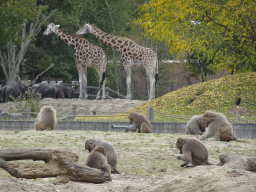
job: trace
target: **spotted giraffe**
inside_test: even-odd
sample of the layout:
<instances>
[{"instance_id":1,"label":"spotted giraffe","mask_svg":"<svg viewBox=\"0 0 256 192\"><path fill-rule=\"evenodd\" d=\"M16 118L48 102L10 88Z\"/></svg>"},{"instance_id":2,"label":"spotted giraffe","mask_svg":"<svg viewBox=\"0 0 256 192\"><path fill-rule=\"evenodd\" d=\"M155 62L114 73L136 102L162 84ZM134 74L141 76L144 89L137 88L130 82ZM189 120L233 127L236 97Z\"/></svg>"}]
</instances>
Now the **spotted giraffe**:
<instances>
[{"instance_id":1,"label":"spotted giraffe","mask_svg":"<svg viewBox=\"0 0 256 192\"><path fill-rule=\"evenodd\" d=\"M58 36L67 44L73 47L74 47L75 51L74 57L79 76L80 89L79 98L82 99L88 99L87 88L87 80L86 73L87 67L94 67L98 73L100 77L100 87L102 87L102 99L105 99L105 73L107 61L107 57L103 49L97 46L93 45L87 40L79 36L74 36L67 33L59 28L60 25L55 25L54 23L50 23L47 27L43 34L46 35L50 35L48 34L54 33ZM96 99L99 99L101 90L100 88L97 94Z\"/></svg>"},{"instance_id":2,"label":"spotted giraffe","mask_svg":"<svg viewBox=\"0 0 256 192\"><path fill-rule=\"evenodd\" d=\"M126 98L130 100L132 96L131 93L131 67L138 67L142 66L144 67L149 78L150 87L149 92L149 100L155 99L155 84L157 79L158 71L158 62L157 55L152 49L145 47L141 46L130 39L126 37L122 37L116 36L109 34L90 24L86 23L80 30L75 33L78 35L85 34L89 32L96 36L101 42L115 49L121 53L121 58L126 74L126 79L127 93Z\"/></svg>"}]
</instances>

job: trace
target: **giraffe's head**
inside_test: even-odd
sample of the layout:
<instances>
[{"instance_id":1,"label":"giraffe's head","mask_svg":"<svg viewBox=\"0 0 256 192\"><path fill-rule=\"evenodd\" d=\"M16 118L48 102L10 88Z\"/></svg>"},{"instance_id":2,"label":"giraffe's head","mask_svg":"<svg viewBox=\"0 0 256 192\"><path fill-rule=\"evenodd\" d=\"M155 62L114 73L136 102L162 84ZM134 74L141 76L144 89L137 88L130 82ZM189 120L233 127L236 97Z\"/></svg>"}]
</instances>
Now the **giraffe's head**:
<instances>
[{"instance_id":1,"label":"giraffe's head","mask_svg":"<svg viewBox=\"0 0 256 192\"><path fill-rule=\"evenodd\" d=\"M88 32L91 33L91 31L92 27L87 23L75 33L78 35L87 34Z\"/></svg>"},{"instance_id":2,"label":"giraffe's head","mask_svg":"<svg viewBox=\"0 0 256 192\"><path fill-rule=\"evenodd\" d=\"M55 25L54 23L50 23L47 27L48 28L44 31L43 35L48 35L52 33L53 31L55 33L57 29L57 27L58 29L60 25Z\"/></svg>"}]
</instances>

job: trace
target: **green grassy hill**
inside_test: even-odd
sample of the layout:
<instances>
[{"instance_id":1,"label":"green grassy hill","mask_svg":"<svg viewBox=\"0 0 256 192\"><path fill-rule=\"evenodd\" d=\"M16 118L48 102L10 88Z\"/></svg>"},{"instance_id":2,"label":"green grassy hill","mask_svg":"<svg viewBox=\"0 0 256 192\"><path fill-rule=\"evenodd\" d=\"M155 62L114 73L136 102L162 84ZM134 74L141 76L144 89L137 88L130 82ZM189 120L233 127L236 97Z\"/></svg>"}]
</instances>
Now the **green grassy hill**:
<instances>
[{"instance_id":1,"label":"green grassy hill","mask_svg":"<svg viewBox=\"0 0 256 192\"><path fill-rule=\"evenodd\" d=\"M234 75L226 76L222 77L218 79L196 84L188 86L172 92L136 107L131 110L134 111L142 111L146 112L148 105L151 105L156 113L160 112L175 115L180 115L186 117L192 117L193 115L200 114L204 113L204 111L209 110L220 112L226 115L228 119L235 119L235 114L231 114L227 111L236 109L244 112L244 114L242 113L240 118L240 122L255 122L256 118L256 73L252 72L253 73L246 73ZM241 98L241 103L238 109L234 107L235 103L235 99L239 94ZM154 117L154 121L167 121L166 117L159 115ZM188 119L178 118L171 118L170 121L175 121L186 122Z\"/></svg>"}]
</instances>

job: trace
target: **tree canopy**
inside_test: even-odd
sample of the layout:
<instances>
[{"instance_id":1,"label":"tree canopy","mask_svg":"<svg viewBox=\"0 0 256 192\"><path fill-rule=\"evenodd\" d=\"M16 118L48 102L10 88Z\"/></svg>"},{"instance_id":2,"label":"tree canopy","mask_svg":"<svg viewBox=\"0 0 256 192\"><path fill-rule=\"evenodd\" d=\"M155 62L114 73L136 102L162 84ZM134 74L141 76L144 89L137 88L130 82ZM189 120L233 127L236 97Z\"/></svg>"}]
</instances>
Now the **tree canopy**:
<instances>
[{"instance_id":1,"label":"tree canopy","mask_svg":"<svg viewBox=\"0 0 256 192\"><path fill-rule=\"evenodd\" d=\"M136 22L139 26L143 28L148 37L152 37L160 41L164 41L169 48L171 52L197 54L198 59L212 60L212 64L208 66L211 70L216 68L219 72L226 68L232 73L236 73L252 71L256 71L256 21L256 2L249 0L213 0L209 1L201 0L152 0L148 3L140 7L140 17Z\"/></svg>"}]
</instances>

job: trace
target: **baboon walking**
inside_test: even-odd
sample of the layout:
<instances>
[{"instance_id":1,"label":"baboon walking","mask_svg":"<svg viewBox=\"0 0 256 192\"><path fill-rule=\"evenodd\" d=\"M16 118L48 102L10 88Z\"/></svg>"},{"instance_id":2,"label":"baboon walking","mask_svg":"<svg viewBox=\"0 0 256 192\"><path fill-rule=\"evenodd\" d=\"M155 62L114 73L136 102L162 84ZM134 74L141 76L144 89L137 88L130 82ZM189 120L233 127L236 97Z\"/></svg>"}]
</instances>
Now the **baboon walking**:
<instances>
[{"instance_id":1,"label":"baboon walking","mask_svg":"<svg viewBox=\"0 0 256 192\"><path fill-rule=\"evenodd\" d=\"M132 125L132 127L126 128L126 132L131 131L135 131L133 132L137 131L141 133L150 133L152 132L152 128L150 123L144 116L140 114L135 112L131 112L128 117L129 120L131 125Z\"/></svg>"},{"instance_id":2,"label":"baboon walking","mask_svg":"<svg viewBox=\"0 0 256 192\"><path fill-rule=\"evenodd\" d=\"M203 165L212 165L212 164L208 162L208 152L206 148L200 141L196 139L192 139L178 138L176 142L176 148L180 150L180 154L184 154L179 156L178 155L178 159L185 161L184 162L181 166L182 168L190 163L194 166Z\"/></svg>"},{"instance_id":3,"label":"baboon walking","mask_svg":"<svg viewBox=\"0 0 256 192\"><path fill-rule=\"evenodd\" d=\"M56 118L56 113L55 109L51 106L43 106L40 110L40 111L36 119L34 124L34 128L37 130L46 130L46 129L50 130L54 130L56 126L57 121Z\"/></svg>"}]
</instances>

